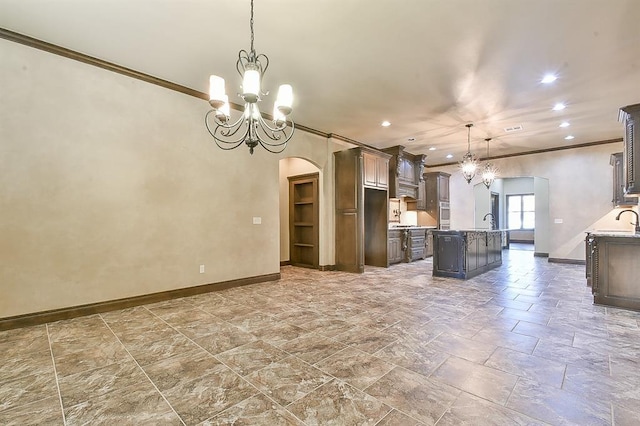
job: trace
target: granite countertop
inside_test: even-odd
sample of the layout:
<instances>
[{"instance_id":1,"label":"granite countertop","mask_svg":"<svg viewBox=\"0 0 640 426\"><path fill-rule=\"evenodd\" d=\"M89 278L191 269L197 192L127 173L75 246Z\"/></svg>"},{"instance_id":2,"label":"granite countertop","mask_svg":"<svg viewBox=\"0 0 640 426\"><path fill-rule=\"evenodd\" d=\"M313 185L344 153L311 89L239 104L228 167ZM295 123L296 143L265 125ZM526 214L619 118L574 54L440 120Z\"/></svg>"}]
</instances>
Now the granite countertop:
<instances>
[{"instance_id":1,"label":"granite countertop","mask_svg":"<svg viewBox=\"0 0 640 426\"><path fill-rule=\"evenodd\" d=\"M429 226L409 225L389 225L389 229L392 230L416 229L436 229L436 227L434 226Z\"/></svg>"},{"instance_id":2,"label":"granite countertop","mask_svg":"<svg viewBox=\"0 0 640 426\"><path fill-rule=\"evenodd\" d=\"M460 232L458 233L467 232L502 232L506 230L498 229L494 230L486 228L476 228L474 229L460 229L440 230L437 231L441 232Z\"/></svg>"},{"instance_id":3,"label":"granite countertop","mask_svg":"<svg viewBox=\"0 0 640 426\"><path fill-rule=\"evenodd\" d=\"M595 236L612 237L635 238L640 238L640 234L637 234L633 231L611 230L591 230L593 231L588 231L588 233Z\"/></svg>"}]
</instances>

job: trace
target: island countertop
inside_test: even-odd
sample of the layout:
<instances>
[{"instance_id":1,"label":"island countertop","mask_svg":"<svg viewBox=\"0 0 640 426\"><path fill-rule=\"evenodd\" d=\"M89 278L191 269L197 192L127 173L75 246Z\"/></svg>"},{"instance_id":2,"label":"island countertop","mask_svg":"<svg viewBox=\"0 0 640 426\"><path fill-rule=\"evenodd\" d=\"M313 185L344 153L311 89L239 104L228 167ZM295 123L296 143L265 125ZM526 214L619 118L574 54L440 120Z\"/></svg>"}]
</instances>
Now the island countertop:
<instances>
[{"instance_id":1,"label":"island countertop","mask_svg":"<svg viewBox=\"0 0 640 426\"><path fill-rule=\"evenodd\" d=\"M633 238L640 238L640 234L636 234L634 231L612 230L593 230L591 231L587 231L587 234L600 237L612 237Z\"/></svg>"}]
</instances>

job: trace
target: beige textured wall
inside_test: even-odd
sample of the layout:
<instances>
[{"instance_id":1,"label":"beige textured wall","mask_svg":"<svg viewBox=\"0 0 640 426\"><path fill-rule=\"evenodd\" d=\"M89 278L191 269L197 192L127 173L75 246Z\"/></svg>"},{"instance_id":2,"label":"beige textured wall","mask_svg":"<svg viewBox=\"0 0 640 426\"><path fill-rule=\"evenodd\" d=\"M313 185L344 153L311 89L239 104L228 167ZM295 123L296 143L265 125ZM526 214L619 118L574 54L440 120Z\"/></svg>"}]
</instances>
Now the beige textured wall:
<instances>
[{"instance_id":1,"label":"beige textured wall","mask_svg":"<svg viewBox=\"0 0 640 426\"><path fill-rule=\"evenodd\" d=\"M612 169L608 162L611 153L622 151L622 142L501 159L493 161L500 171L500 177L512 177L533 176L549 180L549 257L561 259L584 260L584 232L593 229L634 229L627 221L615 221L615 217L621 209L613 209L611 204L612 192ZM439 169L452 174L450 182L451 192L451 215L452 229L470 228L474 226L475 211L473 185L468 185L461 175L456 166L448 166ZM563 223L555 223L555 219L561 219Z\"/></svg>"},{"instance_id":2,"label":"beige textured wall","mask_svg":"<svg viewBox=\"0 0 640 426\"><path fill-rule=\"evenodd\" d=\"M326 140L298 131L284 154L277 156L258 148L252 157L244 147L228 152L217 148L203 126L203 117L209 107L205 101L0 39L0 236L0 318L204 284L279 272L279 160L287 155L310 158L326 167L329 156ZM262 217L262 225L252 225L252 217ZM199 273L199 265L205 265L205 273Z\"/></svg>"}]
</instances>

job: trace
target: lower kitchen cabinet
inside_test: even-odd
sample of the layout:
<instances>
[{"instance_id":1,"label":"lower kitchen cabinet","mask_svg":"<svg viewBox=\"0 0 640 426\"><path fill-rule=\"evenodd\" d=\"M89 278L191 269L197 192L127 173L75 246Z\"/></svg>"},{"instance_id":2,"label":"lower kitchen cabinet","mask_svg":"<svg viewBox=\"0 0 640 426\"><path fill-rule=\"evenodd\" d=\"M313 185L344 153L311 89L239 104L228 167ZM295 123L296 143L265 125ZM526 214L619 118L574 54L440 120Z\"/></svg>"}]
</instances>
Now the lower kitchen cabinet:
<instances>
[{"instance_id":1,"label":"lower kitchen cabinet","mask_svg":"<svg viewBox=\"0 0 640 426\"><path fill-rule=\"evenodd\" d=\"M402 262L403 261L404 253L402 246L403 242L403 235L404 231L398 230L389 230L388 237L388 264L390 265Z\"/></svg>"},{"instance_id":2,"label":"lower kitchen cabinet","mask_svg":"<svg viewBox=\"0 0 640 426\"><path fill-rule=\"evenodd\" d=\"M433 250L431 246L432 237L431 230L418 227L412 228L390 229L388 233L388 264L390 265L402 262L410 262L420 260L432 255Z\"/></svg>"}]
</instances>

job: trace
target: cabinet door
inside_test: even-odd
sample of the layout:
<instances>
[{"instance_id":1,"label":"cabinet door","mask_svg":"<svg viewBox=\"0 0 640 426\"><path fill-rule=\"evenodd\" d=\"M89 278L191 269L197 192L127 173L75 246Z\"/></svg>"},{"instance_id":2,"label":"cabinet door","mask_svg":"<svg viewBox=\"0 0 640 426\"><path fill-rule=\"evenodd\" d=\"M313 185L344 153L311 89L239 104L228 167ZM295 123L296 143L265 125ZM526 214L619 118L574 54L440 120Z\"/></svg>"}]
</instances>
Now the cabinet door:
<instances>
[{"instance_id":1,"label":"cabinet door","mask_svg":"<svg viewBox=\"0 0 640 426\"><path fill-rule=\"evenodd\" d=\"M634 197L626 197L625 195L623 152L615 153L611 155L610 163L613 168L613 176L612 183L613 181L612 194L612 203L614 207L629 206L634 206L638 204L638 199Z\"/></svg>"},{"instance_id":2,"label":"cabinet door","mask_svg":"<svg viewBox=\"0 0 640 426\"><path fill-rule=\"evenodd\" d=\"M438 176L438 195L439 201L445 202L449 202L450 201L449 192L449 177L447 176L442 175Z\"/></svg>"},{"instance_id":3,"label":"cabinet door","mask_svg":"<svg viewBox=\"0 0 640 426\"><path fill-rule=\"evenodd\" d=\"M426 193L425 182L421 180L418 184L418 195L416 203L416 209L420 211L423 211L427 210L427 204Z\"/></svg>"},{"instance_id":4,"label":"cabinet door","mask_svg":"<svg viewBox=\"0 0 640 426\"><path fill-rule=\"evenodd\" d=\"M378 162L376 157L372 155L367 153L363 153L363 164L364 171L363 181L364 185L371 186L377 186Z\"/></svg>"},{"instance_id":5,"label":"cabinet door","mask_svg":"<svg viewBox=\"0 0 640 426\"><path fill-rule=\"evenodd\" d=\"M413 162L408 160L404 158L400 158L400 178L404 181L410 183L415 184L415 166Z\"/></svg>"},{"instance_id":6,"label":"cabinet door","mask_svg":"<svg viewBox=\"0 0 640 426\"><path fill-rule=\"evenodd\" d=\"M400 236L396 237L390 237L388 241L388 263L391 264L398 263L402 261L402 246Z\"/></svg>"},{"instance_id":7,"label":"cabinet door","mask_svg":"<svg viewBox=\"0 0 640 426\"><path fill-rule=\"evenodd\" d=\"M379 188L388 188L389 178L389 159L381 157L376 159L376 186Z\"/></svg>"}]
</instances>

